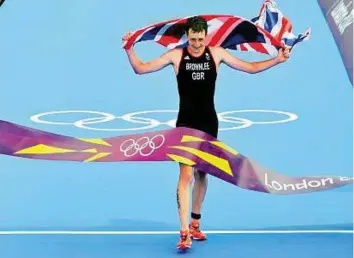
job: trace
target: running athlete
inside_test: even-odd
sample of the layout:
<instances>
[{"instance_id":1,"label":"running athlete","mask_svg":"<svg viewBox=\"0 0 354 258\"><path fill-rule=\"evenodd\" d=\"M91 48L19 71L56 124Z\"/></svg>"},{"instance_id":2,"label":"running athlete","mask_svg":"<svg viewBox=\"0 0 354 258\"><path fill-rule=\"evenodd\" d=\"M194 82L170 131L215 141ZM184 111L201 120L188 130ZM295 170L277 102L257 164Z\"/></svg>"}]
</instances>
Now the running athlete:
<instances>
[{"instance_id":1,"label":"running athlete","mask_svg":"<svg viewBox=\"0 0 354 258\"><path fill-rule=\"evenodd\" d=\"M184 48L177 48L168 51L158 58L148 62L144 62L139 59L132 49L126 50L127 55L132 67L137 74L144 74L154 72L160 70L168 65L172 65L177 78L179 98L179 110L176 125L176 127L187 127L203 131L217 138L218 134L218 120L214 105L214 100L215 84L219 67L223 63L236 70L254 74L268 69L286 61L289 57L289 48L281 49L276 57L265 61L257 62L250 62L244 61L233 56L222 47L210 47L205 45L205 40L207 32L207 24L206 20L200 17L193 17L188 19L186 26L186 33L188 40L188 46ZM203 201L207 190L207 174L201 171L194 171L194 183L192 195L192 201L191 220L188 224L190 203L190 187L193 177L193 168L187 165L180 164L180 171L177 189L177 198L178 212L181 226L180 233L180 239L177 245L178 249L186 249L191 247L192 239L199 240L206 240L206 236L200 229L201 210ZM132 33L128 33L123 37L123 41L127 41L131 37Z\"/></svg>"}]
</instances>

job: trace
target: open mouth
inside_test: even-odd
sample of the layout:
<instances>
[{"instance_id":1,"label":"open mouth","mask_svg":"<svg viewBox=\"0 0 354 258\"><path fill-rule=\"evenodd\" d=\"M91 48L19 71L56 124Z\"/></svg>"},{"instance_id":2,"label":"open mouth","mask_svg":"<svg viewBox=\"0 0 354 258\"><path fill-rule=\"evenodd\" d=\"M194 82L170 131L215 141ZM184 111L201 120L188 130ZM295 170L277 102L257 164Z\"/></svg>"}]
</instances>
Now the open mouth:
<instances>
[{"instance_id":1,"label":"open mouth","mask_svg":"<svg viewBox=\"0 0 354 258\"><path fill-rule=\"evenodd\" d=\"M192 45L192 49L196 51L198 51L203 47L201 46L197 47L193 46Z\"/></svg>"}]
</instances>

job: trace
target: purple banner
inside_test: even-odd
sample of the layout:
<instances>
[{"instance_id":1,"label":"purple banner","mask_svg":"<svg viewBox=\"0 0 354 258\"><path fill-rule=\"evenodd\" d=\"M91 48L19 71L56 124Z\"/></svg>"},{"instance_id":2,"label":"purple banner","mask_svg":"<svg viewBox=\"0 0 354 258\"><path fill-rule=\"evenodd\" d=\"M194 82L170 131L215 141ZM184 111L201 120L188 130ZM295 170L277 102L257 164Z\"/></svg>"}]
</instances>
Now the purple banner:
<instances>
[{"instance_id":1,"label":"purple banner","mask_svg":"<svg viewBox=\"0 0 354 258\"><path fill-rule=\"evenodd\" d=\"M260 165L231 147L211 136L200 131L187 128L176 128L139 134L97 139L88 139L69 137L39 130L0 120L0 154L30 159L85 162L104 162L171 161L186 164L203 171L229 183L245 189L272 194L293 194L308 193L332 189L354 183L352 178L337 176L313 176L291 177L277 173Z\"/></svg>"},{"instance_id":2,"label":"purple banner","mask_svg":"<svg viewBox=\"0 0 354 258\"><path fill-rule=\"evenodd\" d=\"M353 0L318 0L318 2L324 15L328 25L334 38L342 58L345 67L350 80L353 86L353 16L354 18L353 9Z\"/></svg>"}]
</instances>

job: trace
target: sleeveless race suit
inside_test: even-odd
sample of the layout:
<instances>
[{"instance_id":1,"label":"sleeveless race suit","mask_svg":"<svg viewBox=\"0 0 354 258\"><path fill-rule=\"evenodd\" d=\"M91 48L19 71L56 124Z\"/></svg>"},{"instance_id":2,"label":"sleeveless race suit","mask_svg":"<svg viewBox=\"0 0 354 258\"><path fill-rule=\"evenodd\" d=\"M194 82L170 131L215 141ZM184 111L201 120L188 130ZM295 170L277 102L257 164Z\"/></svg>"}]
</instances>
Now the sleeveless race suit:
<instances>
[{"instance_id":1,"label":"sleeveless race suit","mask_svg":"<svg viewBox=\"0 0 354 258\"><path fill-rule=\"evenodd\" d=\"M198 57L194 57L188 52L187 48L183 48L183 53L181 59L177 76L179 99L180 97L179 108L179 112L177 118L176 127L186 127L199 130L209 134L217 138L218 130L218 120L214 105L215 83L217 76L216 66L209 48L206 46L204 53Z\"/></svg>"}]
</instances>

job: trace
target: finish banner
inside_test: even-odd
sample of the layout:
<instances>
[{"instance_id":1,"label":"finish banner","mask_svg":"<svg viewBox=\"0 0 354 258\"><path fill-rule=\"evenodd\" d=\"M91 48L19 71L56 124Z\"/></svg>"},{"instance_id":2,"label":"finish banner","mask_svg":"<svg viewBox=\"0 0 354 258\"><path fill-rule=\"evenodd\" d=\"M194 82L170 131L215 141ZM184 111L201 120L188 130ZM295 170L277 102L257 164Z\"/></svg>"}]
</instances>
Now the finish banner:
<instances>
[{"instance_id":1,"label":"finish banner","mask_svg":"<svg viewBox=\"0 0 354 258\"><path fill-rule=\"evenodd\" d=\"M186 128L177 128L137 134L98 139L75 138L51 133L0 120L0 154L29 159L86 162L154 162L171 161L192 166L209 174L234 185L249 190L273 194L293 194L308 193L332 189L354 183L352 178L337 176L311 176L291 177L277 173L260 165L231 147L209 135L197 130Z\"/></svg>"}]
</instances>

